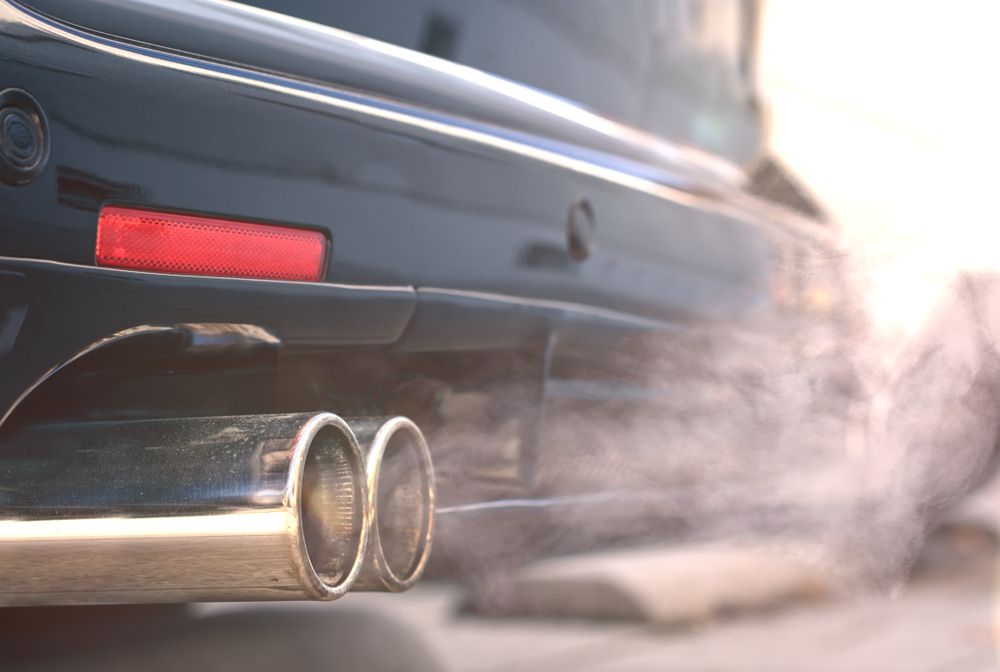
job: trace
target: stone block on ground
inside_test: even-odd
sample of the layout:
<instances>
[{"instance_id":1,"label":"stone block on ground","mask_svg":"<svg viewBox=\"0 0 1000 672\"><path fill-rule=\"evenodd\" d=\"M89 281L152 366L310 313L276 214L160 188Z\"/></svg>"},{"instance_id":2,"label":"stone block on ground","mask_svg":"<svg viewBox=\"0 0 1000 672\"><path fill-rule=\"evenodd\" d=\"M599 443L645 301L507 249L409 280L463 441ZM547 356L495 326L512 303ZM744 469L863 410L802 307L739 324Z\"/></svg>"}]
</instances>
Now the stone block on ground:
<instances>
[{"instance_id":1,"label":"stone block on ground","mask_svg":"<svg viewBox=\"0 0 1000 672\"><path fill-rule=\"evenodd\" d=\"M699 623L722 615L778 608L792 601L820 599L832 591L831 580L819 568L778 550L706 545L659 549L648 549L584 555L545 560L529 566L514 576L498 609L504 615L524 615L550 618L613 619L675 625Z\"/></svg>"}]
</instances>

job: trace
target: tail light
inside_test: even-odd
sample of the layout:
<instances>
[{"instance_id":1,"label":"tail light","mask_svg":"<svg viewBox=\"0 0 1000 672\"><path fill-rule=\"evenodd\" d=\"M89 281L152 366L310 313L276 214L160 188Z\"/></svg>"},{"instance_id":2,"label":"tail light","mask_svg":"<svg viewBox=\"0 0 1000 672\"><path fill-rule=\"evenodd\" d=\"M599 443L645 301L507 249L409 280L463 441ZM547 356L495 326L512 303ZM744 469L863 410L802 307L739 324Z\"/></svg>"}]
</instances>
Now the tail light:
<instances>
[{"instance_id":1,"label":"tail light","mask_svg":"<svg viewBox=\"0 0 1000 672\"><path fill-rule=\"evenodd\" d=\"M193 215L162 212L117 206L104 206L99 215L96 250L96 264L102 266L167 273L317 282L322 279L326 263L328 243L326 236L318 231Z\"/></svg>"}]
</instances>

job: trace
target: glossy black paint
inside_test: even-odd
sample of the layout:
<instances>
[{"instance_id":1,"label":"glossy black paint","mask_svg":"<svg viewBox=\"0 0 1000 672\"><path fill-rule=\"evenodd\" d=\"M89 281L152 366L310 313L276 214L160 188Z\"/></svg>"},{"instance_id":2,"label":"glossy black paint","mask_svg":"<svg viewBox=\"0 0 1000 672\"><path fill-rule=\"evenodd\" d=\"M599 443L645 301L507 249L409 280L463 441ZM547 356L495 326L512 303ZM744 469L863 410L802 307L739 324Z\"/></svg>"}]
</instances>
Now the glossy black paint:
<instances>
[{"instance_id":1,"label":"glossy black paint","mask_svg":"<svg viewBox=\"0 0 1000 672\"><path fill-rule=\"evenodd\" d=\"M58 366L92 344L121 331L147 325L161 328L183 323L227 323L264 325L284 347L297 349L322 348L361 344L374 345L395 342L402 333L416 304L413 289L347 287L316 284L177 276L75 266L50 262L4 258L0 260L0 386L0 407L6 409L52 367Z\"/></svg>"},{"instance_id":2,"label":"glossy black paint","mask_svg":"<svg viewBox=\"0 0 1000 672\"><path fill-rule=\"evenodd\" d=\"M52 130L51 157L47 171L25 189L0 191L0 205L6 214L4 255L92 264L97 208L106 200L328 229L334 250L327 281L356 284L400 284L473 290L594 305L663 318L687 314L729 315L759 304L764 298L765 252L752 224L486 145L341 106L345 93L313 85L305 86L306 97L294 97L266 88L194 74L148 61L147 56L126 58L43 32L8 6L0 13L4 79L28 87L48 113ZM566 263L565 215L570 203L585 195L602 224L596 253L583 264ZM382 101L353 93L350 100L378 106Z\"/></svg>"},{"instance_id":3,"label":"glossy black paint","mask_svg":"<svg viewBox=\"0 0 1000 672\"><path fill-rule=\"evenodd\" d=\"M573 0L367 0L362 3L327 2L323 0L244 0L249 4L296 16L469 66L570 100L598 113L682 145L696 147L740 164L760 152L766 131L756 89L756 27L763 12L759 0Z\"/></svg>"},{"instance_id":4,"label":"glossy black paint","mask_svg":"<svg viewBox=\"0 0 1000 672\"><path fill-rule=\"evenodd\" d=\"M518 71L510 81L493 75L511 76L484 62L475 71L419 52L394 46L392 37L422 7L413 0L365 3L359 6L311 0L290 3L285 0L230 4L177 0L167 3L151 0L28 0L24 4L76 25L134 41L321 82L348 91L362 92L491 126L567 144L622 163L637 162L653 175L658 170L676 184L706 183L720 185L739 176L740 170L720 156L666 143L659 136L597 116L572 102L544 93L562 88L522 86ZM732 99L746 96L740 73L726 72L724 77L688 62L690 76L714 76L716 89L725 89L726 116L747 117L745 110L735 111ZM498 12L493 3L481 1L471 8L460 0L447 15L464 14L471 20L492 20L499 40L522 37L501 32L515 9ZM688 127L704 121L695 111L647 110L647 115L667 114ZM611 5L580 6L571 15L599 20ZM717 45L688 29L692 52L712 52ZM717 29L714 36L727 35L726 50L739 49L740 27L726 25L732 30ZM632 25L632 41L650 39L654 27ZM682 77L670 83L675 96L685 92ZM737 118L729 126L758 124L758 118ZM643 12L614 11L621 14L657 14L647 1ZM579 75L579 68L564 64L563 76ZM255 4L280 13L263 13L246 6ZM707 19L727 19L732 12L717 12ZM544 9L533 18L536 25L545 23ZM590 50L599 54L606 45L594 44ZM297 21L297 17L311 19L317 23ZM535 0L536 9L547 3ZM671 133L657 134L673 139Z\"/></svg>"}]
</instances>

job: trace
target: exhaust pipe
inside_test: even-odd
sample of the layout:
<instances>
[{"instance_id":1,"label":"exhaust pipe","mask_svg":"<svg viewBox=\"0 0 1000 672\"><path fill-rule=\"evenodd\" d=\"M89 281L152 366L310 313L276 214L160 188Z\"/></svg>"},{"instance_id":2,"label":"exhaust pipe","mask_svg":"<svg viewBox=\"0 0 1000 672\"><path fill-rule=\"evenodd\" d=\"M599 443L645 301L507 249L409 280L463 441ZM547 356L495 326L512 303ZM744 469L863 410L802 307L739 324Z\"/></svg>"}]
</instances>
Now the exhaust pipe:
<instances>
[{"instance_id":1,"label":"exhaust pipe","mask_svg":"<svg viewBox=\"0 0 1000 672\"><path fill-rule=\"evenodd\" d=\"M243 416L119 422L86 422L25 427L0 445L0 605L22 605L314 599L331 601L347 592L360 574L366 544L368 500L363 457L350 427L335 414Z\"/></svg>"},{"instance_id":2,"label":"exhaust pipe","mask_svg":"<svg viewBox=\"0 0 1000 672\"><path fill-rule=\"evenodd\" d=\"M435 491L433 468L425 438L415 423L404 417L394 417L389 419L361 418L348 420L366 457L366 464L370 528L369 548L355 590L401 592L411 587L422 575L431 550Z\"/></svg>"}]
</instances>

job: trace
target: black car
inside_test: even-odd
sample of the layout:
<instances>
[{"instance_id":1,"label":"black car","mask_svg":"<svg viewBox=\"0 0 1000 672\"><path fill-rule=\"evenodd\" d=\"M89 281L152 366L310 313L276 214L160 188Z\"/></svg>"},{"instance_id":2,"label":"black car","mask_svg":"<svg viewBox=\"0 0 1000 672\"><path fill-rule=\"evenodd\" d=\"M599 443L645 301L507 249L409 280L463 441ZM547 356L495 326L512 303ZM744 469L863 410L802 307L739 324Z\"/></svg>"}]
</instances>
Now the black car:
<instances>
[{"instance_id":1,"label":"black car","mask_svg":"<svg viewBox=\"0 0 1000 672\"><path fill-rule=\"evenodd\" d=\"M747 385L770 357L796 357L852 328L833 235L807 197L765 156L764 115L753 72L758 4L685 2L311 2L191 0L1 0L0 25L0 604L39 605L335 598L350 589L403 590L424 572L462 575L475 583L534 556L646 539L650 528L627 525L638 514L658 520L657 531L682 529L691 510L670 460L696 417L724 427L719 395ZM647 415L667 423L654 440L628 432ZM775 347L755 337L772 331L794 335ZM747 410L735 400L722 414Z\"/></svg>"}]
</instances>

